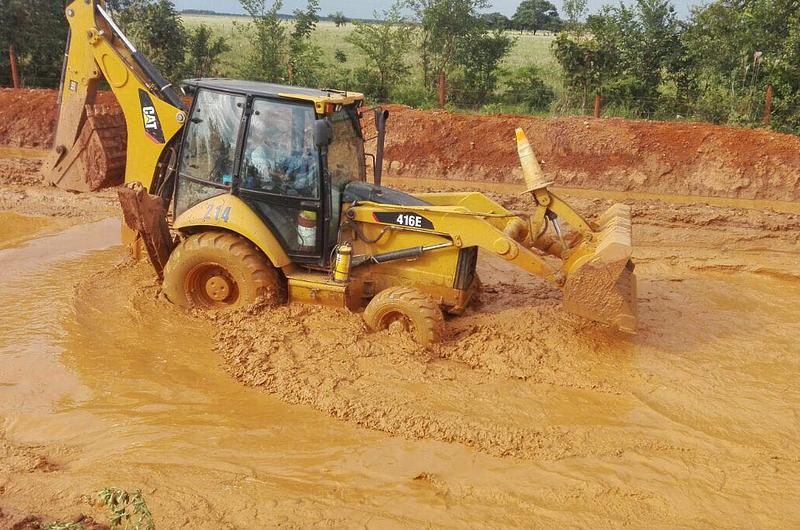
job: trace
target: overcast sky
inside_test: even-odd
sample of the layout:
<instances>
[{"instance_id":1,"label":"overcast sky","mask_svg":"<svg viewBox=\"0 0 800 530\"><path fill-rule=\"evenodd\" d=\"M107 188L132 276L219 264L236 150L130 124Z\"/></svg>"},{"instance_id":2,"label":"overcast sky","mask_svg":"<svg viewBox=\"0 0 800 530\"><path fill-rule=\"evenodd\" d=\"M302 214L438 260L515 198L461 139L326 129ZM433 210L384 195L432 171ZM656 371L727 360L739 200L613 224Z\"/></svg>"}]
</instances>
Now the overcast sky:
<instances>
[{"instance_id":1,"label":"overcast sky","mask_svg":"<svg viewBox=\"0 0 800 530\"><path fill-rule=\"evenodd\" d=\"M371 18L373 11L380 11L386 9L393 4L395 0L320 0L321 14L326 15L340 10L349 17ZM241 13L242 9L238 0L175 0L178 9L206 9L220 12ZM520 0L494 0L492 11L498 11L509 16L513 14ZM688 13L688 6L703 4L703 0L672 0L680 16L685 17ZM283 12L288 14L294 10L305 6L305 0L284 0ZM616 4L618 0L588 0L589 12L595 11L603 5L609 3ZM561 12L561 0L551 0L557 7Z\"/></svg>"}]
</instances>

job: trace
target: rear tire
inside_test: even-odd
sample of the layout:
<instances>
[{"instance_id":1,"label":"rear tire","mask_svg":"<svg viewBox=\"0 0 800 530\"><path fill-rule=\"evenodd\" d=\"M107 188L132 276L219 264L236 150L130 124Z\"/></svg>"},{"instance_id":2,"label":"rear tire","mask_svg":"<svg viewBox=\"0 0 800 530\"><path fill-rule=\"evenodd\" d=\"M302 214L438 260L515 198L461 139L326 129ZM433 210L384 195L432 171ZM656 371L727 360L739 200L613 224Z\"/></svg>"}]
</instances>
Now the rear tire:
<instances>
[{"instance_id":1,"label":"rear tire","mask_svg":"<svg viewBox=\"0 0 800 530\"><path fill-rule=\"evenodd\" d=\"M442 312L439 306L432 301L424 294L416 289L404 287L390 287L377 294L369 303L364 312L364 319L370 329L376 331L401 326L405 331L409 332L418 343L425 345L439 341L443 335L444 327L444 321Z\"/></svg>"},{"instance_id":2,"label":"rear tire","mask_svg":"<svg viewBox=\"0 0 800 530\"><path fill-rule=\"evenodd\" d=\"M239 308L263 299L270 305L281 303L286 299L282 277L269 260L246 239L233 233L218 231L205 231L189 236L174 249L164 269L163 292L170 301L180 306L224 310Z\"/></svg>"}]
</instances>

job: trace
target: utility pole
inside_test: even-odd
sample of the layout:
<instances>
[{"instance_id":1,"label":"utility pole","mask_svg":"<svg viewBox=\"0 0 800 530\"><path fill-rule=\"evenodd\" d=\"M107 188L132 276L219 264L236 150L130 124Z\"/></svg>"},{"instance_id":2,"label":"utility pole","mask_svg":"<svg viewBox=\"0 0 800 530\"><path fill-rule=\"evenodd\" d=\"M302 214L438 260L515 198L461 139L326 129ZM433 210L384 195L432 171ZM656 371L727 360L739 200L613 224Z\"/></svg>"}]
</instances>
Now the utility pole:
<instances>
[{"instance_id":1,"label":"utility pole","mask_svg":"<svg viewBox=\"0 0 800 530\"><path fill-rule=\"evenodd\" d=\"M445 74L444 71L440 71L438 75L438 102L439 108L444 108L446 100Z\"/></svg>"},{"instance_id":2,"label":"utility pole","mask_svg":"<svg viewBox=\"0 0 800 530\"><path fill-rule=\"evenodd\" d=\"M17 89L21 87L18 69L17 60L13 43L9 47L9 54L11 70L12 79L13 87Z\"/></svg>"},{"instance_id":3,"label":"utility pole","mask_svg":"<svg viewBox=\"0 0 800 530\"><path fill-rule=\"evenodd\" d=\"M763 119L763 123L766 127L770 125L771 113L772 102L773 96L773 89L771 84L767 85Z\"/></svg>"}]
</instances>

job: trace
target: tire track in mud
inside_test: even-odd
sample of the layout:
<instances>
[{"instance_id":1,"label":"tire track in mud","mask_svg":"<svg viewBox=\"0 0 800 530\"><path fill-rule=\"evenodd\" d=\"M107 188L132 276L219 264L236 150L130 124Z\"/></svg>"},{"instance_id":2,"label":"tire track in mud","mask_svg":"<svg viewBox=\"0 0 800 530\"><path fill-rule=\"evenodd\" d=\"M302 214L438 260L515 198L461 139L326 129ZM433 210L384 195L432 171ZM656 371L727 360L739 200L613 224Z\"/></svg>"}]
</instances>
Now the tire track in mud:
<instances>
[{"instance_id":1,"label":"tire track in mud","mask_svg":"<svg viewBox=\"0 0 800 530\"><path fill-rule=\"evenodd\" d=\"M451 320L449 337L445 342L423 349L408 337L387 332L367 333L359 315L318 307L292 306L220 317L217 347L230 373L244 383L275 394L289 402L309 405L334 417L372 429L412 439L431 439L462 444L492 455L541 460L556 460L572 456L617 454L622 448L647 450L653 447L652 440L620 440L612 429L596 428L591 420L584 426L570 424L547 410L551 405L569 407L571 398L585 403L589 416L596 414L601 419L631 408L631 397L602 373L593 373L595 367L620 345L624 349L624 337L562 313L556 298L537 299L534 291L517 286L518 301L501 297L476 311Z\"/></svg>"}]
</instances>

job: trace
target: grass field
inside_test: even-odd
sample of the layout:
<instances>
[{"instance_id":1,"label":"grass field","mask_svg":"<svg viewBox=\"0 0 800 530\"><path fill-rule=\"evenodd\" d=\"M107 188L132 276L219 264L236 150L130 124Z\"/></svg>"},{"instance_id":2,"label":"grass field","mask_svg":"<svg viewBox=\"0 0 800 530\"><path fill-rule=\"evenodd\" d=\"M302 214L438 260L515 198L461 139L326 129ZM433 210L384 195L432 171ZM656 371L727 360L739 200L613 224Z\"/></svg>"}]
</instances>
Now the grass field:
<instances>
[{"instance_id":1,"label":"grass field","mask_svg":"<svg viewBox=\"0 0 800 530\"><path fill-rule=\"evenodd\" d=\"M508 69L515 69L532 63L540 67L543 80L551 86L558 94L561 90L561 80L560 69L551 51L552 36L546 35L520 34L515 32L510 34L515 40L514 47L502 66ZM216 35L223 36L231 49L222 57L221 66L225 75L234 76L240 69L243 60L248 52L250 44L242 28L249 20L245 15L240 17L203 15L182 15L186 28L193 28L203 23L212 28ZM355 29L352 24L337 28L333 22L321 21L313 35L313 40L323 51L325 62L331 64L335 63L334 56L337 49L345 53L351 65L363 63L364 58L360 51L345 41L345 37ZM416 63L416 55L410 60Z\"/></svg>"}]
</instances>

